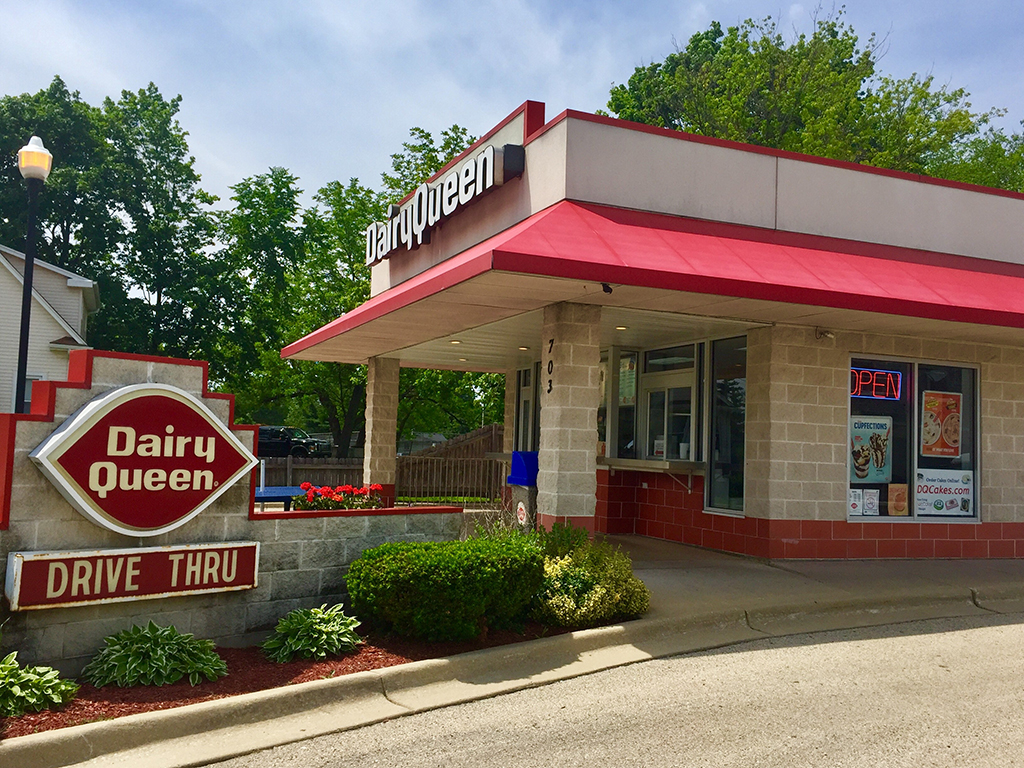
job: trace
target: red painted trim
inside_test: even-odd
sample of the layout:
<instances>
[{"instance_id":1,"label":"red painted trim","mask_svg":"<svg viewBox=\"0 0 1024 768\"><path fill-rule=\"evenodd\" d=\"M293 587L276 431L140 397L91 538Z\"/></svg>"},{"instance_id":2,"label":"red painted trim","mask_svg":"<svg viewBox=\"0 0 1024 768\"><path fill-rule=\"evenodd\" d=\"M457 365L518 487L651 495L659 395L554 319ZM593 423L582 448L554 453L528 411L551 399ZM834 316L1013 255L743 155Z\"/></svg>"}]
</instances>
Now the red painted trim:
<instances>
[{"instance_id":1,"label":"red painted trim","mask_svg":"<svg viewBox=\"0 0 1024 768\"><path fill-rule=\"evenodd\" d=\"M652 269L620 263L599 263L582 258L553 256L542 227L539 231L540 243L529 232L549 218L574 212L581 217L579 223L556 222L555 227L578 226L590 237L596 222L585 220L595 215L615 225L821 251L823 257L837 254L922 265L945 271L928 279L935 285L953 285L963 277L957 273L998 275L1024 279L1024 266L956 255L756 228L563 200L456 256L446 260L390 290L381 293L340 318L284 348L281 357L289 357L490 270L645 287L876 312L943 320L1024 328L1024 312L980 307L963 307L940 301L931 302L848 292L833 287L789 286L764 281L705 275L665 268ZM515 239L524 234L522 247Z\"/></svg>"},{"instance_id":2,"label":"red painted trim","mask_svg":"<svg viewBox=\"0 0 1024 768\"><path fill-rule=\"evenodd\" d=\"M483 145L500 130L520 115L525 113L524 120L523 143L525 145L529 136L543 126L545 106L544 102L526 101L462 152L456 156L425 181L431 183L446 173L449 169L471 153L477 148ZM412 198L412 191L399 201L399 205L403 204Z\"/></svg>"},{"instance_id":3,"label":"red painted trim","mask_svg":"<svg viewBox=\"0 0 1024 768\"><path fill-rule=\"evenodd\" d=\"M762 228L746 225L712 221L632 209L618 208L577 201L566 201L577 207L625 225L654 228L671 231L816 250L820 250L897 261L1024 278L1024 264L992 260L955 254L825 236Z\"/></svg>"},{"instance_id":4,"label":"red painted trim","mask_svg":"<svg viewBox=\"0 0 1024 768\"><path fill-rule=\"evenodd\" d=\"M253 520L268 520L291 519L348 517L365 516L371 517L382 516L421 514L450 514L463 512L463 507L447 506L425 507L389 507L373 509L321 510L298 510L255 513L249 516Z\"/></svg>"},{"instance_id":5,"label":"red painted trim","mask_svg":"<svg viewBox=\"0 0 1024 768\"><path fill-rule=\"evenodd\" d=\"M564 120L573 119L700 144L719 147L813 164L832 167L880 176L1015 199L1024 200L1024 194L1016 192L921 175L810 155L699 135L681 131L567 109L546 124L529 138L531 142Z\"/></svg>"},{"instance_id":6,"label":"red painted trim","mask_svg":"<svg viewBox=\"0 0 1024 768\"><path fill-rule=\"evenodd\" d=\"M478 246L460 255L447 260L404 282L394 288L377 295L353 310L282 349L281 357L285 359L292 357L309 348L399 309L410 305L490 270L491 266L491 255Z\"/></svg>"},{"instance_id":7,"label":"red painted trim","mask_svg":"<svg viewBox=\"0 0 1024 768\"><path fill-rule=\"evenodd\" d=\"M15 440L18 421L51 422L55 420L55 397L58 389L92 389L93 361L97 358L114 359L165 364L180 366L194 366L202 368L202 390L201 399L214 399L227 400L229 409L227 427L233 431L253 431L255 437L258 427L253 425L235 425L234 420L234 395L209 391L208 372L208 363L203 361L87 349L69 351L67 380L62 382L46 380L35 382L33 386L30 414L0 414L0 530L7 530L9 526ZM250 475L250 509L255 501L256 475L254 470Z\"/></svg>"},{"instance_id":8,"label":"red painted trim","mask_svg":"<svg viewBox=\"0 0 1024 768\"><path fill-rule=\"evenodd\" d=\"M15 453L16 419L15 414L5 414L0 414L0 530L7 530L9 526L14 458ZM33 390L33 400L35 399Z\"/></svg>"}]
</instances>

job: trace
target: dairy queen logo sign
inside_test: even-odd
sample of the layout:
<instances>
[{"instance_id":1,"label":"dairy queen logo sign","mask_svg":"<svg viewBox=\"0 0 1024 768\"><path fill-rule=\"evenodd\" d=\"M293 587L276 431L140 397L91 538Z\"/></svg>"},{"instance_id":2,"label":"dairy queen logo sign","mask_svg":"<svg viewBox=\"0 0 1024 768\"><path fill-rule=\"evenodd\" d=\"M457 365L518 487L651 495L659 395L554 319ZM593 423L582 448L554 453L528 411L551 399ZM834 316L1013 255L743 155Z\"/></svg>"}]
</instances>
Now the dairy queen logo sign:
<instances>
[{"instance_id":1,"label":"dairy queen logo sign","mask_svg":"<svg viewBox=\"0 0 1024 768\"><path fill-rule=\"evenodd\" d=\"M199 399L175 387L158 384L141 384L121 387L97 397L73 415L31 453L30 457L76 509L96 524L132 537L156 536L182 526L206 508L256 465L256 458Z\"/></svg>"}]
</instances>

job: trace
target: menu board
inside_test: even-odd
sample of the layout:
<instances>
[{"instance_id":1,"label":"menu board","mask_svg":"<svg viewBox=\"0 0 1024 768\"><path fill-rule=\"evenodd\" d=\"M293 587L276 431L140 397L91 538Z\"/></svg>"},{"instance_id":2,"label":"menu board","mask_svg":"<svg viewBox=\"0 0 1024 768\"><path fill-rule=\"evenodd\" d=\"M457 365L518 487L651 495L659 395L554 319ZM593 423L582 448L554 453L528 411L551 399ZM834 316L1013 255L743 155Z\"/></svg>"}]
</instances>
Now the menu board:
<instances>
[{"instance_id":1,"label":"menu board","mask_svg":"<svg viewBox=\"0 0 1024 768\"><path fill-rule=\"evenodd\" d=\"M961 455L961 415L962 395L958 393L931 391L925 390L923 394L922 402L921 441L920 452L922 457L932 457L955 458Z\"/></svg>"},{"instance_id":2,"label":"menu board","mask_svg":"<svg viewBox=\"0 0 1024 768\"><path fill-rule=\"evenodd\" d=\"M918 470L915 496L918 515L973 516L974 512L973 487L973 472L961 470L922 469Z\"/></svg>"},{"instance_id":3,"label":"menu board","mask_svg":"<svg viewBox=\"0 0 1024 768\"><path fill-rule=\"evenodd\" d=\"M855 416L850 418L850 445L851 449L850 472L850 482L856 484L889 484L892 479L892 462L890 441L892 430L892 418L887 416Z\"/></svg>"}]
</instances>

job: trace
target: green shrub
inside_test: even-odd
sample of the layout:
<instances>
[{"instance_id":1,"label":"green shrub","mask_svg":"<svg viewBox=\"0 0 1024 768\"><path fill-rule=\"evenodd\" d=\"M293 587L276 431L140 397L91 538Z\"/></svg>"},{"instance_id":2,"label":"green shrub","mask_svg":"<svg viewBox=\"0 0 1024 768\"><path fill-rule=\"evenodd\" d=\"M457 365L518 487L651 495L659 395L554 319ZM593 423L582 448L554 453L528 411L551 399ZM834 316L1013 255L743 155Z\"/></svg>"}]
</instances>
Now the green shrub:
<instances>
[{"instance_id":1,"label":"green shrub","mask_svg":"<svg viewBox=\"0 0 1024 768\"><path fill-rule=\"evenodd\" d=\"M641 616L648 610L650 595L647 587L633 575L631 561L628 555L604 543L594 544L588 543L564 556L546 558L544 582L535 602L534 617L542 623L573 628L585 628Z\"/></svg>"},{"instance_id":2,"label":"green shrub","mask_svg":"<svg viewBox=\"0 0 1024 768\"><path fill-rule=\"evenodd\" d=\"M589 544L589 534L586 529L560 523L555 523L550 530L541 528L538 532L545 556L549 558L561 558Z\"/></svg>"},{"instance_id":3,"label":"green shrub","mask_svg":"<svg viewBox=\"0 0 1024 768\"><path fill-rule=\"evenodd\" d=\"M21 667L16 659L17 652L12 652L0 661L0 717L12 717L21 715L28 711L33 712L61 706L74 698L79 687L74 681L61 678L57 670L43 666L31 666Z\"/></svg>"},{"instance_id":4,"label":"green shrub","mask_svg":"<svg viewBox=\"0 0 1024 768\"><path fill-rule=\"evenodd\" d=\"M458 542L389 543L366 551L352 564L346 580L352 607L356 613L404 636L436 641L473 639L486 627L500 628L511 626L521 619L543 581L543 556L536 537L509 532Z\"/></svg>"},{"instance_id":5,"label":"green shrub","mask_svg":"<svg viewBox=\"0 0 1024 768\"><path fill-rule=\"evenodd\" d=\"M150 621L147 627L135 626L106 638L106 645L83 670L83 676L97 688L114 683L121 687L140 685L163 685L175 683L186 675L193 686L197 685L203 677L213 681L227 674L226 662L215 652L213 641L196 639L192 634L180 634L173 626L161 627Z\"/></svg>"},{"instance_id":6,"label":"green shrub","mask_svg":"<svg viewBox=\"0 0 1024 768\"><path fill-rule=\"evenodd\" d=\"M354 630L361 624L356 618L345 616L341 603L328 608L325 603L320 608L296 609L280 619L273 633L261 646L267 657L278 663L290 662L296 655L306 659L321 658L354 650L362 641Z\"/></svg>"}]
</instances>

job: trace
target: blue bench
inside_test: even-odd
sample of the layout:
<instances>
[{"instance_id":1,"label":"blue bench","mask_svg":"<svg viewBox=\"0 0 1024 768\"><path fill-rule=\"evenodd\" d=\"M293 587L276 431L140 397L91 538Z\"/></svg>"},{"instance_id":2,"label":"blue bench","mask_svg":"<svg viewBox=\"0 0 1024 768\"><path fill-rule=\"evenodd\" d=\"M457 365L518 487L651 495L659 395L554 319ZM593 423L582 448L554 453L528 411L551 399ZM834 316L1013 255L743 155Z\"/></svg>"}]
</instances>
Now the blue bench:
<instances>
[{"instance_id":1,"label":"blue bench","mask_svg":"<svg viewBox=\"0 0 1024 768\"><path fill-rule=\"evenodd\" d=\"M291 510L291 501L293 497L304 493L300 486L266 486L262 488L257 486L255 496L255 501L262 504L268 502L283 502L285 511Z\"/></svg>"}]
</instances>

